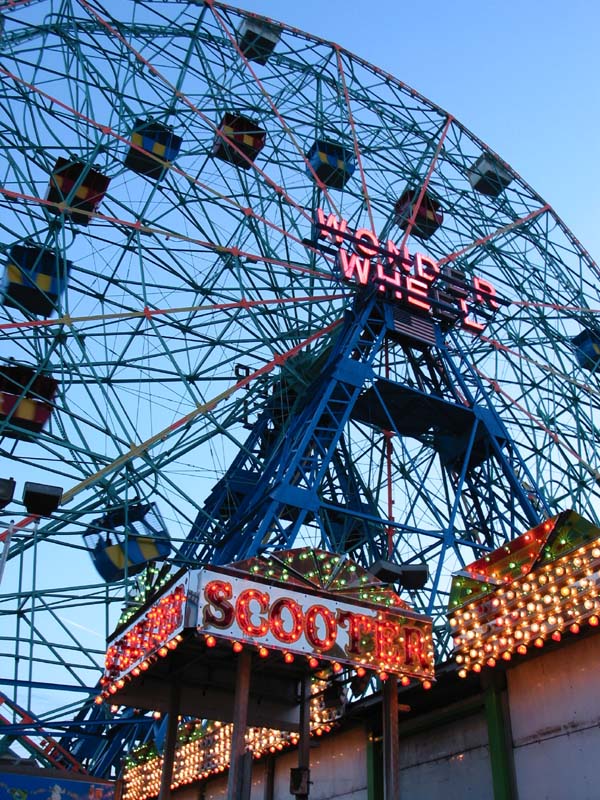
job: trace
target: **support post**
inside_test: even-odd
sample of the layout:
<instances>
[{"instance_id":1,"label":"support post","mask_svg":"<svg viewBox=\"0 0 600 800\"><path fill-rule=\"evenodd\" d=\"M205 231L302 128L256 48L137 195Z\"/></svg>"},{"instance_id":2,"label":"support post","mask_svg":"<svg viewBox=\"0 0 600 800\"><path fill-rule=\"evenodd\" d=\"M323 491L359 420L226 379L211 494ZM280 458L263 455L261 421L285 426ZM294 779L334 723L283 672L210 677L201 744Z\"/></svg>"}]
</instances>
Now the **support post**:
<instances>
[{"instance_id":1,"label":"support post","mask_svg":"<svg viewBox=\"0 0 600 800\"><path fill-rule=\"evenodd\" d=\"M399 800L400 768L399 760L398 687L396 675L389 675L387 679L383 684L383 701L382 705L383 717L384 782L385 794L385 800Z\"/></svg>"},{"instance_id":2,"label":"support post","mask_svg":"<svg viewBox=\"0 0 600 800\"><path fill-rule=\"evenodd\" d=\"M482 681L484 692L489 751L492 775L494 800L516 800L514 764L512 746L512 738L509 712L504 691L506 680L504 673L485 674Z\"/></svg>"},{"instance_id":3,"label":"support post","mask_svg":"<svg viewBox=\"0 0 600 800\"><path fill-rule=\"evenodd\" d=\"M367 739L366 748L367 776L367 800L384 800L383 773L383 765L382 736L377 734L373 729L367 727L366 732Z\"/></svg>"},{"instance_id":4,"label":"support post","mask_svg":"<svg viewBox=\"0 0 600 800\"><path fill-rule=\"evenodd\" d=\"M12 538L14 531L14 522L12 519L9 525L3 543L2 553L0 557L0 583L1 583L7 559Z\"/></svg>"},{"instance_id":5,"label":"support post","mask_svg":"<svg viewBox=\"0 0 600 800\"><path fill-rule=\"evenodd\" d=\"M249 648L244 648L238 656L238 663L234 703L234 715L227 794L227 800L244 800L242 792L243 776L243 762L245 750L245 737L247 724L251 663L252 654Z\"/></svg>"},{"instance_id":6,"label":"support post","mask_svg":"<svg viewBox=\"0 0 600 800\"><path fill-rule=\"evenodd\" d=\"M297 800L307 800L310 793L310 675L303 675L300 681L300 738L298 742L298 766L290 770L290 794L294 795Z\"/></svg>"},{"instance_id":7,"label":"support post","mask_svg":"<svg viewBox=\"0 0 600 800\"><path fill-rule=\"evenodd\" d=\"M158 800L171 800L171 787L177 737L178 721L181 691L179 683L173 682L170 687L169 708L168 712L167 729L164 747L160 789L159 793Z\"/></svg>"},{"instance_id":8,"label":"support post","mask_svg":"<svg viewBox=\"0 0 600 800\"><path fill-rule=\"evenodd\" d=\"M273 755L268 755L264 761L265 770L264 781L264 793L263 800L275 800L274 796L275 774L275 759Z\"/></svg>"},{"instance_id":9,"label":"support post","mask_svg":"<svg viewBox=\"0 0 600 800\"><path fill-rule=\"evenodd\" d=\"M300 703L299 726L298 761L298 767L296 771L292 771L292 775L296 776L295 781L300 785L305 785L306 791L293 792L298 800L308 800L310 789L310 675L304 674L301 679L300 684Z\"/></svg>"}]
</instances>

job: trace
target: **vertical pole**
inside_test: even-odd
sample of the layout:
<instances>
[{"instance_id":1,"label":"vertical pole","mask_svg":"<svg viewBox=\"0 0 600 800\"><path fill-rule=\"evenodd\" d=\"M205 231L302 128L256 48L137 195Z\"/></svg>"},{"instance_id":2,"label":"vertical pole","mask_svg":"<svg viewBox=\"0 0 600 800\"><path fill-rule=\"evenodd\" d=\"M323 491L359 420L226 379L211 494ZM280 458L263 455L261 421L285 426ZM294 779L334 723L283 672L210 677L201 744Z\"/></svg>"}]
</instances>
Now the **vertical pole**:
<instances>
[{"instance_id":1,"label":"vertical pole","mask_svg":"<svg viewBox=\"0 0 600 800\"><path fill-rule=\"evenodd\" d=\"M229 773L227 792L227 800L241 800L243 769L243 759L245 751L245 737L247 725L251 660L252 656L249 648L244 648L238 656L238 663L234 701L234 714Z\"/></svg>"},{"instance_id":2,"label":"vertical pole","mask_svg":"<svg viewBox=\"0 0 600 800\"><path fill-rule=\"evenodd\" d=\"M0 557L0 583L1 583L6 563L11 542L14 531L14 522L15 521L11 520L7 530L3 545L2 553Z\"/></svg>"},{"instance_id":3,"label":"vertical pole","mask_svg":"<svg viewBox=\"0 0 600 800\"><path fill-rule=\"evenodd\" d=\"M367 729L366 734L367 738L366 747L367 777L367 800L384 800L383 795L383 770L382 737L377 735L373 729Z\"/></svg>"},{"instance_id":4,"label":"vertical pole","mask_svg":"<svg viewBox=\"0 0 600 800\"><path fill-rule=\"evenodd\" d=\"M489 753L492 775L494 800L515 800L516 796L513 752L509 710L506 704L503 690L505 686L505 674L486 674L482 681L484 689L486 723L487 721Z\"/></svg>"},{"instance_id":5,"label":"vertical pole","mask_svg":"<svg viewBox=\"0 0 600 800\"><path fill-rule=\"evenodd\" d=\"M275 768L275 759L273 755L268 755L265 760L264 792L263 800L274 800L274 790Z\"/></svg>"},{"instance_id":6,"label":"vertical pole","mask_svg":"<svg viewBox=\"0 0 600 800\"><path fill-rule=\"evenodd\" d=\"M164 748L160 788L158 800L170 800L171 796L171 787L177 736L178 721L180 701L180 685L173 682L170 688L169 708L168 712L167 729Z\"/></svg>"},{"instance_id":7,"label":"vertical pole","mask_svg":"<svg viewBox=\"0 0 600 800\"><path fill-rule=\"evenodd\" d=\"M399 800L399 771L400 767L399 760L398 688L396 675L389 675L387 679L383 684L383 735L384 769L385 800Z\"/></svg>"},{"instance_id":8,"label":"vertical pole","mask_svg":"<svg viewBox=\"0 0 600 800\"><path fill-rule=\"evenodd\" d=\"M300 794L296 795L297 800L308 800L309 794L310 740L310 675L304 674L301 679L300 688L299 740L298 749L298 768L305 771L307 778L307 790L306 794Z\"/></svg>"}]
</instances>

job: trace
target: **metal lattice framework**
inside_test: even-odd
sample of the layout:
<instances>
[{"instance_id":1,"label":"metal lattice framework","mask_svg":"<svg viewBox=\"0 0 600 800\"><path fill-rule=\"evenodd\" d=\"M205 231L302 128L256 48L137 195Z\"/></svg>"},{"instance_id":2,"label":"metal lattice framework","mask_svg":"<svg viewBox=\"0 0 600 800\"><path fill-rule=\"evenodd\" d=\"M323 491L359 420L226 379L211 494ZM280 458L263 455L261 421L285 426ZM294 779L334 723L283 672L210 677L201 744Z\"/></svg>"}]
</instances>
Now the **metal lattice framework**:
<instances>
[{"instance_id":1,"label":"metal lattice framework","mask_svg":"<svg viewBox=\"0 0 600 800\"><path fill-rule=\"evenodd\" d=\"M15 712L4 749L20 734L58 729L65 745L67 722L95 688L105 638L141 581L132 568L108 583L99 577L82 534L109 526L110 515L156 502L172 541L171 559L179 563L222 562L300 543L346 551L366 566L378 559L430 565L431 580L411 601L433 616L441 659L448 655L445 609L450 573L551 514L570 507L598 524L599 435L593 419L599 400L593 357L578 363L573 337L596 328L598 268L553 211L527 184L454 118L407 86L336 45L216 2L96 2L92 0L0 3L4 24L0 40L0 247L6 267L4 301L18 281L28 289L0 307L2 392L45 406L49 417L43 426L25 428L16 406L0 408L1 476L61 485L66 492L59 510L36 526L14 501L2 513L6 528L15 519L1 591L3 688ZM445 265L492 282L503 302L477 335L457 326L437 331L435 345L394 338L389 305L340 278L334 247L323 246L313 227L317 208L385 240L402 241ZM462 464L441 460L435 422L417 431L409 425L424 397L475 411ZM443 208L443 223L427 241L415 237L415 216L400 228L396 205L407 189ZM314 143L332 142L356 169L338 184L318 177L309 154ZM475 191L470 176L484 157L506 178L500 192ZM24 258L49 261L54 283L26 283ZM249 21L271 37L272 51L253 50L242 37ZM354 412L361 400L377 402L384 424ZM478 431L482 431L490 457L469 462ZM341 361L364 364L360 377L340 378ZM411 402L404 416L392 407L400 396ZM160 147L150 154L144 134L152 134ZM51 397L44 395L45 379L57 382ZM87 711L80 713L75 736L80 736ZM242 139L231 132L241 119ZM92 758L82 745L78 758Z\"/></svg>"}]
</instances>

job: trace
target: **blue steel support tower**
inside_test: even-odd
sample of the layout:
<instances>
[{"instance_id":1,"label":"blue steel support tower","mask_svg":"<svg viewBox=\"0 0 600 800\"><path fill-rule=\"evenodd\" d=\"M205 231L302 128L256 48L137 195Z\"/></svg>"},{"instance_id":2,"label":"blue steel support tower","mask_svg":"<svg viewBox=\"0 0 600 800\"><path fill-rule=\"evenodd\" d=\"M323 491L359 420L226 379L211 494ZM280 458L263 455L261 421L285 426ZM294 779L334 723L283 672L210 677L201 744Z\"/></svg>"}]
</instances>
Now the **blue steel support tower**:
<instances>
[{"instance_id":1,"label":"blue steel support tower","mask_svg":"<svg viewBox=\"0 0 600 800\"><path fill-rule=\"evenodd\" d=\"M308 540L335 552L346 552L366 567L380 558L397 561L406 550L406 541L424 535L455 550L457 567L461 565L461 544L480 553L496 548L499 533L508 526L524 530L538 523L547 509L527 487L534 483L511 437L487 398L477 374L469 366L434 305L434 314L413 313L372 287L359 292L328 346L310 362L303 387L292 389L285 374L253 427L247 441L208 498L179 554L179 561L226 564L272 550L284 549ZM410 517L392 519L353 460L350 428L356 424L377 430L398 441L428 440L436 461L436 480L441 476L453 498L453 508L440 531L419 530ZM434 617L440 657L447 651L447 632L439 599L444 593L444 575L434 569L426 592L412 600ZM393 379L389 366L392 352L395 362L403 362L403 380ZM421 543L404 563L418 563L428 556ZM415 463L413 478L427 482L429 476ZM408 477L391 474L393 484ZM464 530L463 538L456 536L455 527Z\"/></svg>"}]
</instances>

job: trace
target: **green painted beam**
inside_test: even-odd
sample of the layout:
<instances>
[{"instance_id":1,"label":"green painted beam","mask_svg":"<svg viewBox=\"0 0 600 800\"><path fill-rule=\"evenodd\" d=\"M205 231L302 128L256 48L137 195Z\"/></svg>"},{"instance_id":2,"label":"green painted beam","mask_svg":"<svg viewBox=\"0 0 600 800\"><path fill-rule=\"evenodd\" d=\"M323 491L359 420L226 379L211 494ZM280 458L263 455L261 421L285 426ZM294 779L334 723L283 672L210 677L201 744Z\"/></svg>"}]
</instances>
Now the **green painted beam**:
<instances>
[{"instance_id":1,"label":"green painted beam","mask_svg":"<svg viewBox=\"0 0 600 800\"><path fill-rule=\"evenodd\" d=\"M509 713L503 695L503 687L499 678L505 676L498 676L492 675L484 688L484 703L488 734L489 753L493 784L494 800L516 800L513 757Z\"/></svg>"}]
</instances>

